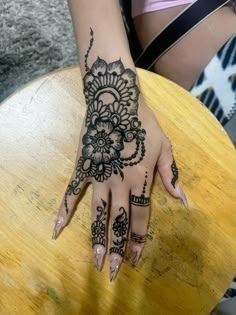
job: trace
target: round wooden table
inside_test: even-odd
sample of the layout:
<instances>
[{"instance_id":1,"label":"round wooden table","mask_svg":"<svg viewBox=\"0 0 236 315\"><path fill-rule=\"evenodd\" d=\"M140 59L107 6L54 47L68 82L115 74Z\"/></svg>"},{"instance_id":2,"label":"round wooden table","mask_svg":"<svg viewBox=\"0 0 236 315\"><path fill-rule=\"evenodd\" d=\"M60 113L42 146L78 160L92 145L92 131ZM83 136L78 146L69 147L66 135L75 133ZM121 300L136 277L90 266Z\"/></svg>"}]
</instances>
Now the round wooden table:
<instances>
[{"instance_id":1,"label":"round wooden table","mask_svg":"<svg viewBox=\"0 0 236 315\"><path fill-rule=\"evenodd\" d=\"M81 123L86 110L79 68L68 68L45 76L29 84L7 99L0 107L0 217L0 313L9 315L14 314L54 314L58 315L99 314L195 315L208 314L226 290L236 270L236 154L233 146L223 129L209 112L185 90L155 74L142 70L138 70L141 89L147 103L154 112L162 127L172 141L174 154L180 170L180 178L189 201L189 209L185 209L179 200L172 198L164 189L159 179L155 179L152 195L152 212L147 242L140 262L135 269L125 260L115 281L110 283L108 275L108 266L107 259L101 274L95 270L90 241L90 211L91 189L90 186L78 206L77 211L70 224L56 242L51 239L57 209L74 165Z\"/></svg>"}]
</instances>

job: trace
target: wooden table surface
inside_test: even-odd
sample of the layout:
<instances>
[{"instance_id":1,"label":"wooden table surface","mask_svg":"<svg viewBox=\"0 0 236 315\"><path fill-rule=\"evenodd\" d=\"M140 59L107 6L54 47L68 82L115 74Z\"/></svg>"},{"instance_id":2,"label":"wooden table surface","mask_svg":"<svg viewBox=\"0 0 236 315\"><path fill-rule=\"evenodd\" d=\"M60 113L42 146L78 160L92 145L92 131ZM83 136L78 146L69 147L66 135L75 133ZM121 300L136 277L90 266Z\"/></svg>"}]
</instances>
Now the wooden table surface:
<instances>
[{"instance_id":1,"label":"wooden table surface","mask_svg":"<svg viewBox=\"0 0 236 315\"><path fill-rule=\"evenodd\" d=\"M54 314L58 315L91 314L99 314L195 315L208 314L227 288L236 270L236 158L235 149L222 128L208 111L188 93L174 84L156 75L143 70L138 71L142 93L165 131L171 140L176 160L180 170L180 178L189 201L189 209L185 209L179 200L172 198L164 189L158 178L155 179L152 195L152 213L147 242L140 262L136 268L132 268L125 260L115 282L109 283L107 260L101 273L95 271L90 241L90 210L91 186L86 192L70 224L56 242L51 239L52 230L54 225L56 209L60 202L73 168L82 120L86 110L83 96L79 68L68 68L45 76L29 84L6 100L0 107L0 243L0 314Z\"/></svg>"}]
</instances>

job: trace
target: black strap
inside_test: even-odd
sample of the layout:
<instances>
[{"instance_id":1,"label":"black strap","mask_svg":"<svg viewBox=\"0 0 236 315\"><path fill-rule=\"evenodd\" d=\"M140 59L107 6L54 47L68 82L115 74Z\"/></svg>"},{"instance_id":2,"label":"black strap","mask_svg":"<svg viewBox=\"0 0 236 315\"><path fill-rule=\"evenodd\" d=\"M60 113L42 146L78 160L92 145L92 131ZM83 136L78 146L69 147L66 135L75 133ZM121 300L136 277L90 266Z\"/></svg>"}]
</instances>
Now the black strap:
<instances>
[{"instance_id":1,"label":"black strap","mask_svg":"<svg viewBox=\"0 0 236 315\"><path fill-rule=\"evenodd\" d=\"M131 13L132 11L131 0L120 0L120 4L122 16L125 27L128 40L129 44L130 52L133 59L135 61L142 52L142 49L135 28L133 20Z\"/></svg>"},{"instance_id":2,"label":"black strap","mask_svg":"<svg viewBox=\"0 0 236 315\"><path fill-rule=\"evenodd\" d=\"M230 1L228 0L197 0L179 15L152 40L137 59L135 62L136 66L141 68L150 69L159 58L177 42L186 34L208 16L215 11Z\"/></svg>"}]
</instances>

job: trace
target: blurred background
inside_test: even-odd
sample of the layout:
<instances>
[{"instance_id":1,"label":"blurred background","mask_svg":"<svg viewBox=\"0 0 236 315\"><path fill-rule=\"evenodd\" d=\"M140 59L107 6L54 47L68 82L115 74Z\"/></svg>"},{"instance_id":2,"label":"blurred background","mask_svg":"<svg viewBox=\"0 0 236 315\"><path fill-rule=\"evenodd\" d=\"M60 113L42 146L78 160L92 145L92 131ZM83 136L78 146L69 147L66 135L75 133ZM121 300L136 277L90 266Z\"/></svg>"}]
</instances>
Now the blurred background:
<instances>
[{"instance_id":1,"label":"blurred background","mask_svg":"<svg viewBox=\"0 0 236 315\"><path fill-rule=\"evenodd\" d=\"M75 40L73 32L69 10L66 0L1 0L0 3L0 102L19 87L29 81L37 77L47 73L55 69L77 64L77 54Z\"/></svg>"}]
</instances>

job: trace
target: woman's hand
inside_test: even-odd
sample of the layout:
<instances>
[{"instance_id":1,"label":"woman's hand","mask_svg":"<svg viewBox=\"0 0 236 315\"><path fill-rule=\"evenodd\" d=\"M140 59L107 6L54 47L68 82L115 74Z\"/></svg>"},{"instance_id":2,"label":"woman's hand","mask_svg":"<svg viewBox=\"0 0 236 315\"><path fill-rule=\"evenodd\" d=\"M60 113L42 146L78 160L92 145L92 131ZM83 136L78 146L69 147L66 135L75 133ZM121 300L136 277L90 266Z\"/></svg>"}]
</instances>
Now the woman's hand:
<instances>
[{"instance_id":1,"label":"woman's hand","mask_svg":"<svg viewBox=\"0 0 236 315\"><path fill-rule=\"evenodd\" d=\"M110 272L110 280L114 279L122 260L125 251L126 241L130 238L131 263L136 266L146 239L147 227L149 219L150 193L154 170L156 165L166 189L175 197L179 197L186 205L186 198L177 180L178 176L178 171L171 152L171 145L156 120L153 114L145 104L137 86L136 73L132 70L125 67L121 60L109 63L98 57L90 69L87 64L88 54L92 45L91 40L89 49L85 58L84 93L87 106L87 112L82 129L77 162L59 210L58 216L53 235L55 239L61 230L68 222L79 196L88 182L93 184L91 237L95 256L97 269L100 270L106 250L109 246ZM111 221L110 239L109 244L107 236L108 216ZM111 201L108 199L111 192Z\"/></svg>"}]
</instances>

